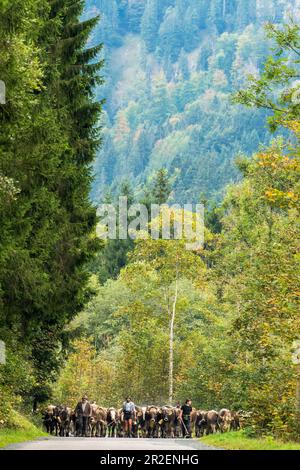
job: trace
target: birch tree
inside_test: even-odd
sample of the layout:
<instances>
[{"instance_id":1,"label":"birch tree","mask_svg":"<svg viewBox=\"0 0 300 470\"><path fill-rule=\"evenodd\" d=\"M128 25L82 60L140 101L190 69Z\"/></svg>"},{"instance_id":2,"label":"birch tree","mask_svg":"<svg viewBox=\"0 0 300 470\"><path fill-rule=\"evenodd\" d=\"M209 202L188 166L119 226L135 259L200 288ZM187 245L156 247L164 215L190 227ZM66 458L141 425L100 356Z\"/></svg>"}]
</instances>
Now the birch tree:
<instances>
[{"instance_id":1,"label":"birch tree","mask_svg":"<svg viewBox=\"0 0 300 470\"><path fill-rule=\"evenodd\" d=\"M134 258L136 262L142 261L148 263L151 268L156 272L158 285L161 291L162 311L166 316L168 324L169 336L169 371L168 375L169 381L169 395L168 397L170 405L174 402L174 353L175 329L177 321L178 307L182 296L185 295L181 281L183 279L197 280L204 279L206 270L205 265L198 253L193 252L186 250L185 244L185 240L140 240L134 254Z\"/></svg>"}]
</instances>

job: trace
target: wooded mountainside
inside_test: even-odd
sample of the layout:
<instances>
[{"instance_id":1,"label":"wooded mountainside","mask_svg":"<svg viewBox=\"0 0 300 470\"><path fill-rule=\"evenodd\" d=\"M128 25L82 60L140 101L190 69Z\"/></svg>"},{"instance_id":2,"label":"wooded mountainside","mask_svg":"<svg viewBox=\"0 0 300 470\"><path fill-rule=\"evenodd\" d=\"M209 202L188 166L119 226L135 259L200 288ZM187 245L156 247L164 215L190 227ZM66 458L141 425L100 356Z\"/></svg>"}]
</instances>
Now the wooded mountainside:
<instances>
[{"instance_id":1,"label":"wooded mountainside","mask_svg":"<svg viewBox=\"0 0 300 470\"><path fill-rule=\"evenodd\" d=\"M241 177L233 161L240 152L249 156L261 145L269 142L270 134L265 123L267 111L245 109L231 104L230 93L244 86L249 73L257 76L269 51L270 44L264 33L263 25L267 22L280 23L292 16L295 20L299 19L299 1L263 0L132 0L88 0L86 17L100 13L102 20L94 31L92 41L104 43L105 71L106 86L98 91L98 96L107 98L103 120L103 145L95 165L96 178L94 182L92 194L94 200L99 202L109 186L115 193L120 181L128 180L141 191L142 186L161 167L166 168L173 177L173 199L177 202L198 202L201 194L210 199L221 200L225 185Z\"/></svg>"}]
</instances>

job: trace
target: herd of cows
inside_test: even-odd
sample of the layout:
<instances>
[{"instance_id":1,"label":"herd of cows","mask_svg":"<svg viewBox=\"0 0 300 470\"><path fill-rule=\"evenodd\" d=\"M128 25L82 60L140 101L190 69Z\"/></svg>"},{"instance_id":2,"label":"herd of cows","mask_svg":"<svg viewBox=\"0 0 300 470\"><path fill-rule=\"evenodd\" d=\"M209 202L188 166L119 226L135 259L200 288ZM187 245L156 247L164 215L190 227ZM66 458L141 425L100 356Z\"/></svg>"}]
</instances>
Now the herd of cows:
<instances>
[{"instance_id":1,"label":"herd of cows","mask_svg":"<svg viewBox=\"0 0 300 470\"><path fill-rule=\"evenodd\" d=\"M180 416L181 412L180 407L162 406L164 407L150 406L141 407L137 406L133 422L132 437L141 438L182 438L185 434ZM196 437L200 437L218 432L236 431L240 429L249 415L243 412L232 412L226 408L219 411L202 411L193 409L190 419L190 433ZM87 428L85 432L85 436L90 437L125 437L125 422L123 409L106 408L93 404L91 406L91 415L88 420ZM43 419L44 424L48 433L62 437L75 436L81 436L77 417L74 411L70 407L59 405L61 406L48 406L44 414Z\"/></svg>"}]
</instances>

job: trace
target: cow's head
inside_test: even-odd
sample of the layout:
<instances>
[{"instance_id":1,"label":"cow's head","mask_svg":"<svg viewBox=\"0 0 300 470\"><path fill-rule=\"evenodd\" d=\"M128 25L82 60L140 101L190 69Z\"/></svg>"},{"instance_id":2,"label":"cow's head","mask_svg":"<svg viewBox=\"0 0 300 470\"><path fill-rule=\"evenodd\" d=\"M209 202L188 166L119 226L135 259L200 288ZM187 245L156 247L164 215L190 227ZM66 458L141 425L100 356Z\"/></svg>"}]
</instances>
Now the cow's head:
<instances>
[{"instance_id":1,"label":"cow's head","mask_svg":"<svg viewBox=\"0 0 300 470\"><path fill-rule=\"evenodd\" d=\"M137 413L136 415L139 420L143 422L145 422L146 418L146 414L147 408L145 407L140 407L142 408L137 408Z\"/></svg>"},{"instance_id":2,"label":"cow's head","mask_svg":"<svg viewBox=\"0 0 300 470\"><path fill-rule=\"evenodd\" d=\"M115 408L110 408L109 410L109 414L112 421L116 421L116 412Z\"/></svg>"},{"instance_id":3,"label":"cow's head","mask_svg":"<svg viewBox=\"0 0 300 470\"><path fill-rule=\"evenodd\" d=\"M173 416L173 412L174 413L172 408L168 407L163 407L162 410L162 419L166 422L168 422L171 418Z\"/></svg>"},{"instance_id":4,"label":"cow's head","mask_svg":"<svg viewBox=\"0 0 300 470\"><path fill-rule=\"evenodd\" d=\"M155 407L148 407L147 411L147 415L148 419L150 421L150 425L152 428L155 424L157 420L158 409Z\"/></svg>"}]
</instances>

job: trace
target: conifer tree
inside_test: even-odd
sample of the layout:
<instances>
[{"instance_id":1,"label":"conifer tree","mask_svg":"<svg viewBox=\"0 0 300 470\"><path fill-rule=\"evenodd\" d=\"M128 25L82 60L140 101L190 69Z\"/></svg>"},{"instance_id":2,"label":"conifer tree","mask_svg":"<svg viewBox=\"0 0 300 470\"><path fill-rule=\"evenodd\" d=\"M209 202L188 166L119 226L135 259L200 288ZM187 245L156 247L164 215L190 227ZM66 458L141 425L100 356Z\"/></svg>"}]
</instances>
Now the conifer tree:
<instances>
[{"instance_id":1,"label":"conifer tree","mask_svg":"<svg viewBox=\"0 0 300 470\"><path fill-rule=\"evenodd\" d=\"M160 205L166 203L170 195L171 191L171 185L167 170L162 168L163 169L158 170L155 176L151 193L152 198L152 202Z\"/></svg>"},{"instance_id":2,"label":"conifer tree","mask_svg":"<svg viewBox=\"0 0 300 470\"><path fill-rule=\"evenodd\" d=\"M84 5L84 1L57 0L27 1L16 0L1 6L0 31L0 74L8 89L7 101L0 109L1 128L0 135L1 142L0 175L5 184L6 205L0 204L0 219L4 218L4 232L0 236L1 265L0 270L0 334L9 343L21 340L35 368L35 403L49 392L49 383L54 377L60 361L58 349L63 350L64 326L82 307L88 295L87 285L88 275L84 265L93 255L99 244L95 237L96 212L89 200L91 177L90 166L99 143L98 118L101 111L101 103L94 103L92 97L93 87L102 82L98 75L103 63L96 60L101 47L86 48L88 38L98 19L80 21Z\"/></svg>"},{"instance_id":3,"label":"conifer tree","mask_svg":"<svg viewBox=\"0 0 300 470\"><path fill-rule=\"evenodd\" d=\"M159 22L159 9L158 0L147 0L147 1L143 17L141 23L141 35L145 42L148 52L154 52L156 48L156 42L154 39L157 35L160 23Z\"/></svg>"},{"instance_id":4,"label":"conifer tree","mask_svg":"<svg viewBox=\"0 0 300 470\"><path fill-rule=\"evenodd\" d=\"M87 295L86 286L88 275L85 266L99 245L93 234L96 222L96 213L89 200L91 177L90 166L99 143L97 122L101 109L101 103L93 102L92 95L94 87L102 82L99 73L103 64L97 60L101 46L86 48L89 36L99 18L94 18L83 21L80 20L84 6L84 1L54 0L51 4L49 19L50 24L56 23L59 31L59 41L52 37L53 28L51 28L50 38L46 36L50 53L49 67L56 79L49 78L48 88L51 99L51 104L58 114L66 140L66 146L62 153L59 175L56 180L55 190L59 198L63 216L59 222L60 231L52 261L52 274L57 283L49 304L56 312L58 325L62 326L82 308ZM46 369L39 367L39 362L44 360L38 345L34 352L38 370ZM50 327L53 339L62 337L59 329Z\"/></svg>"},{"instance_id":5,"label":"conifer tree","mask_svg":"<svg viewBox=\"0 0 300 470\"><path fill-rule=\"evenodd\" d=\"M99 276L100 282L104 284L109 279L116 279L119 274L121 269L125 266L128 260L128 253L134 248L134 242L129 236L125 239L119 240L119 204L117 199L115 206L117 218L117 240L107 240L103 249L97 257L98 266L97 271ZM131 185L125 180L121 185L121 187L118 196L127 198L127 209L135 202L135 197Z\"/></svg>"}]
</instances>

